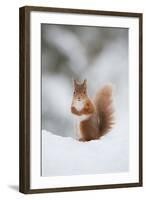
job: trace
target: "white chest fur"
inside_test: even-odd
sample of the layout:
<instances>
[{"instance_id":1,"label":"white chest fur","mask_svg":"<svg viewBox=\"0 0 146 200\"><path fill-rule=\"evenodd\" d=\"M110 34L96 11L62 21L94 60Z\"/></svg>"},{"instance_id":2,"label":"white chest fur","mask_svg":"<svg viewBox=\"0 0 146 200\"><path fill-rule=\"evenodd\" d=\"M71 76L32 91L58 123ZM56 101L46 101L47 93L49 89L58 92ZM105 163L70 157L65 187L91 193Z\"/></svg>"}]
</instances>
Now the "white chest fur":
<instances>
[{"instance_id":1,"label":"white chest fur","mask_svg":"<svg viewBox=\"0 0 146 200\"><path fill-rule=\"evenodd\" d=\"M80 123L85 120L89 118L91 116L89 115L80 115L82 116L77 116L75 120L76 126L75 124L76 130L76 135L78 139L82 137L80 127Z\"/></svg>"},{"instance_id":2,"label":"white chest fur","mask_svg":"<svg viewBox=\"0 0 146 200\"><path fill-rule=\"evenodd\" d=\"M84 105L83 101L75 101L74 103L74 107L77 108L75 109L79 111L83 109Z\"/></svg>"},{"instance_id":3,"label":"white chest fur","mask_svg":"<svg viewBox=\"0 0 146 200\"><path fill-rule=\"evenodd\" d=\"M81 111L84 107L84 102L82 101L75 101L74 103L74 107L75 107L77 111ZM89 115L84 115L78 116L76 117L79 122L87 119L90 117L90 113Z\"/></svg>"},{"instance_id":4,"label":"white chest fur","mask_svg":"<svg viewBox=\"0 0 146 200\"><path fill-rule=\"evenodd\" d=\"M76 132L77 138L81 138L80 125L81 121L83 121L89 118L91 115L89 114L90 115L86 115L76 116ZM75 101L74 104L74 108L75 106L76 110L81 111L84 107L84 102L82 101Z\"/></svg>"}]
</instances>

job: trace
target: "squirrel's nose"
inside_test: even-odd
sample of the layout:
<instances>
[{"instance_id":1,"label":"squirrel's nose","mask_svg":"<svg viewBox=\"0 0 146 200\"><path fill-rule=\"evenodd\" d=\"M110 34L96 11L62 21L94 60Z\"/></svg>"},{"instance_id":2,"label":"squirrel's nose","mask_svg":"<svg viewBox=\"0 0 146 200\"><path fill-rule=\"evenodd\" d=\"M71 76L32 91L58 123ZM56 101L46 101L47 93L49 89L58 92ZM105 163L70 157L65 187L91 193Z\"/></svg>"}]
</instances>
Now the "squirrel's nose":
<instances>
[{"instance_id":1,"label":"squirrel's nose","mask_svg":"<svg viewBox=\"0 0 146 200\"><path fill-rule=\"evenodd\" d=\"M80 97L79 96L78 101L80 101Z\"/></svg>"}]
</instances>

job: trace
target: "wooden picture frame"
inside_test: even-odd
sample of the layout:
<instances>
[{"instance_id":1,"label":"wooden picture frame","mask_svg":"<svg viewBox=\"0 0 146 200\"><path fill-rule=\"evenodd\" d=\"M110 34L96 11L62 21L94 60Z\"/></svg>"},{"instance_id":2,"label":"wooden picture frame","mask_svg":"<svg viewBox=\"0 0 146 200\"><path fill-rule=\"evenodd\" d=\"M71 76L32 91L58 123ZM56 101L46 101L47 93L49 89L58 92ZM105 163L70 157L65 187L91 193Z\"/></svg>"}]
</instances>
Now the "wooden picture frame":
<instances>
[{"instance_id":1,"label":"wooden picture frame","mask_svg":"<svg viewBox=\"0 0 146 200\"><path fill-rule=\"evenodd\" d=\"M119 12L107 11L85 10L75 9L43 7L27 6L20 8L20 27L19 25L20 31L20 76L19 74L20 82L20 86L19 90L20 94L20 121L19 144L19 168L20 170L19 191L26 194L52 192L78 191L83 190L92 190L101 189L116 188L133 187L137 187L142 186L142 13ZM137 122L139 126L138 131L138 155L138 170L137 172L138 180L136 181L117 183L105 184L97 184L89 185L91 184L73 186L57 187L31 188L31 171L30 167L31 163L31 119L30 113L32 104L31 103L31 52L30 48L31 36L31 12L46 13L54 13L54 15L59 13L67 15L70 14L76 15L93 16L101 16L109 18L116 17L120 17L128 19L137 19L138 23L138 65L137 67L139 72L138 81L138 92L139 90L138 99L138 118L138 122Z\"/></svg>"}]
</instances>

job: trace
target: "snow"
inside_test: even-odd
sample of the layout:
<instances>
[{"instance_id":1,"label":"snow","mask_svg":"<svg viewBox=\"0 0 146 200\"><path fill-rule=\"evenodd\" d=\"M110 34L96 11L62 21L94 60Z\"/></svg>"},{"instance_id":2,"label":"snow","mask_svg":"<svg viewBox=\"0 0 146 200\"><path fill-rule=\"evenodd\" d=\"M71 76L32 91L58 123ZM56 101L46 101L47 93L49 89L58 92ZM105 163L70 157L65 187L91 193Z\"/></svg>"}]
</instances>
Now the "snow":
<instances>
[{"instance_id":1,"label":"snow","mask_svg":"<svg viewBox=\"0 0 146 200\"><path fill-rule=\"evenodd\" d=\"M42 130L43 128L42 134L42 176L56 176L73 175L90 174L127 172L129 167L129 128L129 79L128 46L128 29L117 28L93 27L53 25L43 24L42 27ZM75 140L74 127L74 116L70 113L70 108L72 100L72 91L73 93L72 79L83 80L86 78L88 82L88 93L90 97L94 96L95 92L109 82L113 85L113 99L115 114L114 112L115 123L114 128L106 135L99 140L87 142L80 142Z\"/></svg>"},{"instance_id":2,"label":"snow","mask_svg":"<svg viewBox=\"0 0 146 200\"><path fill-rule=\"evenodd\" d=\"M93 174L104 173L113 173L124 172L128 171L128 141L128 134L126 134L127 127L123 126L121 133L117 132L116 128L112 131L103 137L99 140L94 140L87 142L81 142L74 139L70 137L65 137L59 136L45 130L42 131L42 176L54 176L77 175Z\"/></svg>"}]
</instances>

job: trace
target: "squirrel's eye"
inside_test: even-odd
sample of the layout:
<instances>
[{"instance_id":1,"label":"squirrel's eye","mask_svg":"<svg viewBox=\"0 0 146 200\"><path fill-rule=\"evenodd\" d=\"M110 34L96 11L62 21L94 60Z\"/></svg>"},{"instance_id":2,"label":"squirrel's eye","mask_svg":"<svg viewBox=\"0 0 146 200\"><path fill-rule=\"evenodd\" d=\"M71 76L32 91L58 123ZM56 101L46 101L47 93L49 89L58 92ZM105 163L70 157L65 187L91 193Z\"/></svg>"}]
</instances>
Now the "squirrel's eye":
<instances>
[{"instance_id":1,"label":"squirrel's eye","mask_svg":"<svg viewBox=\"0 0 146 200\"><path fill-rule=\"evenodd\" d=\"M86 91L82 92L85 94L86 94Z\"/></svg>"},{"instance_id":2,"label":"squirrel's eye","mask_svg":"<svg viewBox=\"0 0 146 200\"><path fill-rule=\"evenodd\" d=\"M76 94L75 90L73 94L75 95Z\"/></svg>"}]
</instances>

